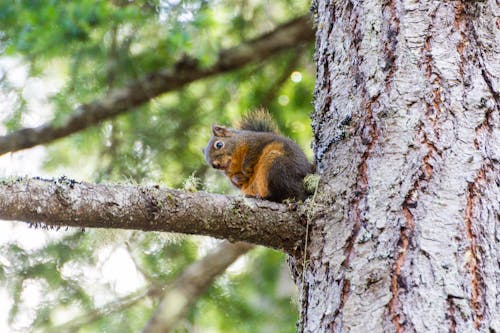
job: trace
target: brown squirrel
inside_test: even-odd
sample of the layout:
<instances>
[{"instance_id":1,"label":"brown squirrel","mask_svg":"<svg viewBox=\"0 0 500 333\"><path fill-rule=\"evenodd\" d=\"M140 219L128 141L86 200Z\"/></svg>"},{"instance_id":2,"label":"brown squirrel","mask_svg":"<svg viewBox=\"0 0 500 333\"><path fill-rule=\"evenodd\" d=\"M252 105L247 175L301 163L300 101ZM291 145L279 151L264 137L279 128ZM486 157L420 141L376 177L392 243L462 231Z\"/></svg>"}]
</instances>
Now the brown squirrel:
<instances>
[{"instance_id":1,"label":"brown squirrel","mask_svg":"<svg viewBox=\"0 0 500 333\"><path fill-rule=\"evenodd\" d=\"M312 166L299 146L288 138L281 136L273 119L266 110L262 109L250 113L233 129L217 125L212 126L212 136L204 150L205 159L209 165L216 169L223 170L232 183L246 196L260 198L278 202L288 199L303 200L307 196L302 183L305 176L312 171Z\"/></svg>"}]
</instances>

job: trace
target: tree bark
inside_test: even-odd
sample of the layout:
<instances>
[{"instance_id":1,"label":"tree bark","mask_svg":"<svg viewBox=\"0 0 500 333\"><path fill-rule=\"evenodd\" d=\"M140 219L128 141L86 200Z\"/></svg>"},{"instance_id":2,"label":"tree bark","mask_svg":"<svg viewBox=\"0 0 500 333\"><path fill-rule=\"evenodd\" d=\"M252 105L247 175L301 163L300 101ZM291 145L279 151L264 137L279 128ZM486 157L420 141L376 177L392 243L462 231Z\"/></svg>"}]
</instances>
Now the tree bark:
<instances>
[{"instance_id":1,"label":"tree bark","mask_svg":"<svg viewBox=\"0 0 500 333\"><path fill-rule=\"evenodd\" d=\"M100 185L76 182L63 177L56 180L28 179L19 178L0 182L0 219L25 221L36 224L40 222L52 226L73 226L80 227L133 229L147 231L162 231L204 235L236 241L245 241L274 248L291 253L297 251L304 237L305 229L303 225L305 207L298 206L294 207L263 200L227 196L202 192L188 193L177 190L163 189L157 186Z\"/></svg>"},{"instance_id":2,"label":"tree bark","mask_svg":"<svg viewBox=\"0 0 500 333\"><path fill-rule=\"evenodd\" d=\"M499 8L495 1L366 1L362 2L317 0L313 6L317 14L317 33L316 48L317 76L313 122L315 156L322 179L315 206L320 207L312 217L305 272L296 272L296 279L302 279L300 332L500 332L500 231L498 227L500 138L500 33Z\"/></svg>"},{"instance_id":3,"label":"tree bark","mask_svg":"<svg viewBox=\"0 0 500 333\"><path fill-rule=\"evenodd\" d=\"M5 181L0 184L0 218L65 225L171 231L202 234L252 242L293 252L305 236L302 220L308 220L309 236L303 257L295 256L295 277L299 284L301 313L299 332L500 332L500 232L498 220L500 189L500 33L499 8L495 1L378 1L349 2L318 0L312 5L317 14L317 35L316 44L317 78L313 119L315 157L321 178L320 187L309 211L292 211L283 205L257 200L245 200L201 193L192 194L142 187L80 184L62 179L58 181L24 180Z\"/></svg>"}]
</instances>

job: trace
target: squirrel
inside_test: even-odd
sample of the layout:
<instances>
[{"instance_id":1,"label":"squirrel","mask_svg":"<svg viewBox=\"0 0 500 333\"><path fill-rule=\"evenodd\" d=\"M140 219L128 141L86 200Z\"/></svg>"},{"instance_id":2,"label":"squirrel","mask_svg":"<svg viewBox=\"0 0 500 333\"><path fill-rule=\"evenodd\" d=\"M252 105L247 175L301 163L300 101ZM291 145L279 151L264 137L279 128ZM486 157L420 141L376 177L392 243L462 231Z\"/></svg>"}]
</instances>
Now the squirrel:
<instances>
[{"instance_id":1,"label":"squirrel","mask_svg":"<svg viewBox=\"0 0 500 333\"><path fill-rule=\"evenodd\" d=\"M234 129L212 124L212 137L203 151L208 164L216 169L222 170L229 179L245 196L259 198L277 202L281 202L286 199L305 200L306 194L303 185L303 180L305 176L313 171L313 166L307 159L304 153L298 145L290 139L279 134L276 124L267 110L259 109L248 114Z\"/></svg>"}]
</instances>

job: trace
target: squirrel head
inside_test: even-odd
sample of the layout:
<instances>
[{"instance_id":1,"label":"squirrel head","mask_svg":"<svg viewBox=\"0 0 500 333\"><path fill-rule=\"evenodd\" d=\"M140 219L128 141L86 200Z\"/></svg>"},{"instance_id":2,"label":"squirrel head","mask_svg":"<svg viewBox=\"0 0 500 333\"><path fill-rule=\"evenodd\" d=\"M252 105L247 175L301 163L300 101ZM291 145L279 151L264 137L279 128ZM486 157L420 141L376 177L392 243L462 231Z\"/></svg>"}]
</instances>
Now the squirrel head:
<instances>
[{"instance_id":1,"label":"squirrel head","mask_svg":"<svg viewBox=\"0 0 500 333\"><path fill-rule=\"evenodd\" d=\"M204 154L206 160L209 165L216 169L223 170L227 169L231 162L231 158L232 154L235 149L237 142L235 138L235 131L222 126L216 125L212 125L212 136L207 145L203 150Z\"/></svg>"}]
</instances>

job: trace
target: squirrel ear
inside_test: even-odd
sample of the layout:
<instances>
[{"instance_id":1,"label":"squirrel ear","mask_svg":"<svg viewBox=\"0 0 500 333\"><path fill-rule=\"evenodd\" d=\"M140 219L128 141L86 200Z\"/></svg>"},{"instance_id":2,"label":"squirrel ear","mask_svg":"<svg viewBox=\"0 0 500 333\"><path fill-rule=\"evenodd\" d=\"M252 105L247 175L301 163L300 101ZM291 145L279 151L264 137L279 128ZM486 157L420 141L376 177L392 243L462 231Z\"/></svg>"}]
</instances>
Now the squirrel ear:
<instances>
[{"instance_id":1,"label":"squirrel ear","mask_svg":"<svg viewBox=\"0 0 500 333\"><path fill-rule=\"evenodd\" d=\"M229 130L225 127L217 125L213 124L215 125L212 125L212 132L214 136L221 137L226 137L231 136L231 134Z\"/></svg>"}]
</instances>

